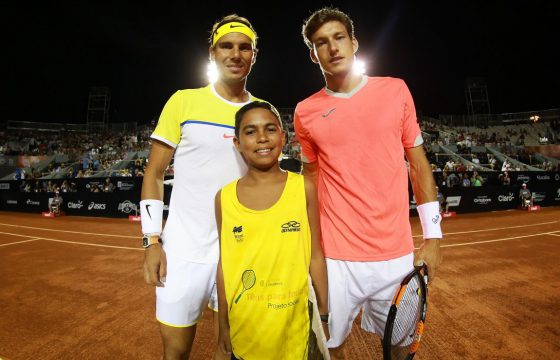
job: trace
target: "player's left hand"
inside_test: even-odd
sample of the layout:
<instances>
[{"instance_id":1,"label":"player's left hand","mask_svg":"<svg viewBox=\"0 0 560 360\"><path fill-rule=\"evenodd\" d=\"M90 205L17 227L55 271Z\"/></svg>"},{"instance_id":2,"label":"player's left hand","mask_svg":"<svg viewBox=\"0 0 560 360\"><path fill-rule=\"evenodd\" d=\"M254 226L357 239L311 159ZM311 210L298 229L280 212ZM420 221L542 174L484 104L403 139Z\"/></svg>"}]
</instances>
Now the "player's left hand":
<instances>
[{"instance_id":1,"label":"player's left hand","mask_svg":"<svg viewBox=\"0 0 560 360\"><path fill-rule=\"evenodd\" d=\"M443 258L440 248L440 243L441 239L425 239L423 243L416 253L414 263L416 266L422 262L428 267L428 271L430 282L435 278L436 271L442 262Z\"/></svg>"},{"instance_id":2,"label":"player's left hand","mask_svg":"<svg viewBox=\"0 0 560 360\"><path fill-rule=\"evenodd\" d=\"M329 325L327 324L329 323L321 322L323 330L325 337L325 341L328 341L330 338Z\"/></svg>"}]
</instances>

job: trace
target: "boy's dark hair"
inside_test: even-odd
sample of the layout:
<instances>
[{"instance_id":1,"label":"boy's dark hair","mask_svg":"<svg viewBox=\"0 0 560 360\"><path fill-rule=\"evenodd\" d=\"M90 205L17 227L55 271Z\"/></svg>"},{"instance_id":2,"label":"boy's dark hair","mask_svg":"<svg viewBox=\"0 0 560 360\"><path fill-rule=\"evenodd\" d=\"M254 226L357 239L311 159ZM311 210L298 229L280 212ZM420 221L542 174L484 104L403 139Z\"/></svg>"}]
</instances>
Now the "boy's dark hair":
<instances>
[{"instance_id":1,"label":"boy's dark hair","mask_svg":"<svg viewBox=\"0 0 560 360\"><path fill-rule=\"evenodd\" d=\"M305 43L311 51L313 48L313 44L311 40L312 35L324 24L331 21L338 21L344 25L349 35L353 40L354 36L354 27L353 22L349 16L337 8L330 6L315 11L306 21L305 19L302 29L302 35Z\"/></svg>"},{"instance_id":2,"label":"boy's dark hair","mask_svg":"<svg viewBox=\"0 0 560 360\"><path fill-rule=\"evenodd\" d=\"M238 110L235 115L235 136L239 139L240 126L244 115L249 111L256 108L261 108L266 109L273 113L277 119L279 123L280 128L283 129L283 126L280 113L278 111L272 104L266 102L260 101L254 101L245 105Z\"/></svg>"},{"instance_id":3,"label":"boy's dark hair","mask_svg":"<svg viewBox=\"0 0 560 360\"><path fill-rule=\"evenodd\" d=\"M249 20L244 17L239 16L236 14L230 14L215 22L213 26L208 40L211 47L213 43L213 38L218 28L223 25L232 22L237 22L242 23L248 26L255 34L255 39L254 44L256 48L258 38L257 34L255 30L249 21Z\"/></svg>"}]
</instances>

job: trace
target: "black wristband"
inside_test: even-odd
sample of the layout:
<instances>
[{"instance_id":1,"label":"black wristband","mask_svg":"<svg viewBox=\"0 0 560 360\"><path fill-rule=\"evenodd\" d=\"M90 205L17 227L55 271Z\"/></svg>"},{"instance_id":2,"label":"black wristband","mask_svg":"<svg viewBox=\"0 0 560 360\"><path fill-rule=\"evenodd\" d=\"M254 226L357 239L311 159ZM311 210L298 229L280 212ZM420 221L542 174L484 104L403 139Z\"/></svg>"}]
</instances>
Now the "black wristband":
<instances>
[{"instance_id":1,"label":"black wristband","mask_svg":"<svg viewBox=\"0 0 560 360\"><path fill-rule=\"evenodd\" d=\"M325 314L327 315L320 315L320 317L321 321L325 323L329 323L329 314Z\"/></svg>"}]
</instances>

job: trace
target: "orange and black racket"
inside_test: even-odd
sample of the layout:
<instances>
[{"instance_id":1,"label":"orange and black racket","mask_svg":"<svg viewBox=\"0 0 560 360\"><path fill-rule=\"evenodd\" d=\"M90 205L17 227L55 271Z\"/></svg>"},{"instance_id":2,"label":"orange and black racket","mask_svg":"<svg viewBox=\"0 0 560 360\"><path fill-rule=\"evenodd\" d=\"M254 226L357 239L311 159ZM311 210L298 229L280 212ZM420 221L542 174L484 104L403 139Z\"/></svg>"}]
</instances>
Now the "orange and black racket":
<instances>
[{"instance_id":1,"label":"orange and black racket","mask_svg":"<svg viewBox=\"0 0 560 360\"><path fill-rule=\"evenodd\" d=\"M427 293L428 271L426 265L415 266L415 269L405 277L395 295L390 308L384 333L383 348L384 360L408 360L412 359L418 350L424 327L427 305Z\"/></svg>"}]
</instances>

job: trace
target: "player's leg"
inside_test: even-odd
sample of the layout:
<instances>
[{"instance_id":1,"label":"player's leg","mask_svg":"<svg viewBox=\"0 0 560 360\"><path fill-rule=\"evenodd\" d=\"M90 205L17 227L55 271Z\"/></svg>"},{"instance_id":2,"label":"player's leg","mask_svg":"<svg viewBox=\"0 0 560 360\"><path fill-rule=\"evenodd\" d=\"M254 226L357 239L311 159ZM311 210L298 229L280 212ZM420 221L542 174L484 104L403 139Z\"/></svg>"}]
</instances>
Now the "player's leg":
<instances>
[{"instance_id":1,"label":"player's leg","mask_svg":"<svg viewBox=\"0 0 560 360\"><path fill-rule=\"evenodd\" d=\"M212 291L212 287L215 281L216 269L216 264L203 264L193 263L167 255L167 274L165 286L156 288L156 318L161 323L160 331L164 348L164 359L188 359L196 333L196 324L201 317L208 304Z\"/></svg>"},{"instance_id":2,"label":"player's leg","mask_svg":"<svg viewBox=\"0 0 560 360\"><path fill-rule=\"evenodd\" d=\"M330 355L332 360L345 359L345 340L350 333L354 321L365 298L365 294L362 290L360 283L353 274L355 265L356 267L360 263L347 261L335 260L326 258L327 265L329 294L329 308L331 315L331 320L329 324L330 339L327 343Z\"/></svg>"},{"instance_id":3,"label":"player's leg","mask_svg":"<svg viewBox=\"0 0 560 360\"><path fill-rule=\"evenodd\" d=\"M162 338L164 353L163 360L179 360L189 359L196 332L196 324L189 327L173 327L160 323L160 331Z\"/></svg>"},{"instance_id":4,"label":"player's leg","mask_svg":"<svg viewBox=\"0 0 560 360\"><path fill-rule=\"evenodd\" d=\"M372 285L369 299L363 304L362 321L361 326L364 330L378 335L382 340L384 334L385 326L390 307L395 293L404 277L414 268L413 262L415 257L412 253L404 256L386 261L370 262L370 275L377 280L371 282Z\"/></svg>"}]
</instances>

